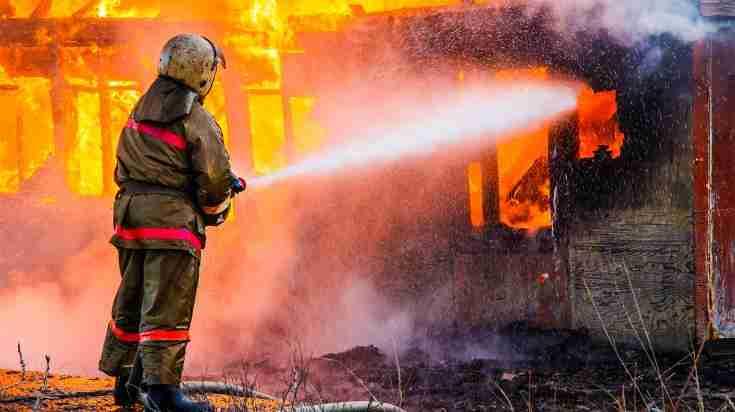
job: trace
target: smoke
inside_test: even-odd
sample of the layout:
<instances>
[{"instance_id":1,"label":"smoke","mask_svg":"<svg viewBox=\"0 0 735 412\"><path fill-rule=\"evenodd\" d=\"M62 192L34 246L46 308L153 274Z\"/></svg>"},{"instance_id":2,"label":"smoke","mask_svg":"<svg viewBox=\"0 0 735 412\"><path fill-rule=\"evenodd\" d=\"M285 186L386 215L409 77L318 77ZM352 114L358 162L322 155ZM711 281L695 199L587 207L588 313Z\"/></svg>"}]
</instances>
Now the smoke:
<instances>
[{"instance_id":1,"label":"smoke","mask_svg":"<svg viewBox=\"0 0 735 412\"><path fill-rule=\"evenodd\" d=\"M578 0L570 1L530 0L528 4L552 9L557 19L559 33L594 32L604 30L623 44L630 45L644 40L648 37L667 34L686 42L692 42L702 38L717 27L701 18L697 2L686 0Z\"/></svg>"}]
</instances>

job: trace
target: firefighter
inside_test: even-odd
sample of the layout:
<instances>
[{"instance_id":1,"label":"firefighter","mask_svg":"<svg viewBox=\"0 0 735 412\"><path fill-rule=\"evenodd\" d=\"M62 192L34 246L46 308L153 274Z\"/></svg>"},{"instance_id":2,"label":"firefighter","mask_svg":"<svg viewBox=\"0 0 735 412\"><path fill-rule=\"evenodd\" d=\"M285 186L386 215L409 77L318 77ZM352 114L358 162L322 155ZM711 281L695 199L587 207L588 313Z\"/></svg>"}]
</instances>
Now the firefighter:
<instances>
[{"instance_id":1,"label":"firefighter","mask_svg":"<svg viewBox=\"0 0 735 412\"><path fill-rule=\"evenodd\" d=\"M205 226L221 225L229 212L231 197L245 189L245 182L232 172L220 127L202 105L213 84L219 65L225 66L224 55L210 40L194 33L174 36L165 45L160 56L157 78L137 103L122 132L117 149L115 180L119 188L114 203L114 234L110 242L117 248L122 279L115 298L99 365L101 371L116 378L115 402L126 407L141 398L147 411L209 411L209 404L193 402L181 393L180 384L198 282L201 256L205 243ZM131 377L135 369L140 371L139 382Z\"/></svg>"}]
</instances>

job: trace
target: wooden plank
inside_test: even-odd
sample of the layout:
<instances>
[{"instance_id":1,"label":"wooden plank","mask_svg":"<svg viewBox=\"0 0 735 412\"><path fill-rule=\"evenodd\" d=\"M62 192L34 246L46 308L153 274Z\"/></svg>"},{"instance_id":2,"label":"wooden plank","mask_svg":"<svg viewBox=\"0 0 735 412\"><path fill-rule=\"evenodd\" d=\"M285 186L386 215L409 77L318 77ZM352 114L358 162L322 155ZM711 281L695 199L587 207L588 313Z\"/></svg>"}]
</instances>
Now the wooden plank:
<instances>
[{"instance_id":1,"label":"wooden plank","mask_svg":"<svg viewBox=\"0 0 735 412\"><path fill-rule=\"evenodd\" d=\"M579 143L578 115L574 114L556 123L550 130L549 137L550 197L552 222L552 231L554 242L554 260L553 273L558 277L562 285L561 292L560 307L562 326L574 327L574 289L571 288L569 262L569 227L573 220L573 206L572 197L573 189L571 180L575 161L578 155Z\"/></svg>"},{"instance_id":2,"label":"wooden plank","mask_svg":"<svg viewBox=\"0 0 735 412\"><path fill-rule=\"evenodd\" d=\"M603 325L618 342L638 343L636 336L642 334L644 326L657 348L686 350L694 319L692 292L694 284L692 265L691 230L681 230L691 224L691 217L685 212L649 209L608 211L606 218L578 226L570 244L570 272L574 274L575 303L577 327L585 327L605 340Z\"/></svg>"},{"instance_id":3,"label":"wooden plank","mask_svg":"<svg viewBox=\"0 0 735 412\"><path fill-rule=\"evenodd\" d=\"M703 17L735 17L735 0L700 0L700 11Z\"/></svg>"}]
</instances>

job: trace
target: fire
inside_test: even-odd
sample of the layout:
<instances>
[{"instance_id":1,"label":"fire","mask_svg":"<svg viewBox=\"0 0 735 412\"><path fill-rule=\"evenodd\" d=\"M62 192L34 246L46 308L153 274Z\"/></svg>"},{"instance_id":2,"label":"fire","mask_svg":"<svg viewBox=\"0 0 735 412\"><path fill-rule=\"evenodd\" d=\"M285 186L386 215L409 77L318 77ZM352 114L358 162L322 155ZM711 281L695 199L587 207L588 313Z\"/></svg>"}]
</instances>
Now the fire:
<instances>
[{"instance_id":1,"label":"fire","mask_svg":"<svg viewBox=\"0 0 735 412\"><path fill-rule=\"evenodd\" d=\"M326 135L326 131L319 123L314 115L317 99L312 97L290 97L289 104L293 120L294 130L294 151L297 156L303 156L315 152L324 142Z\"/></svg>"},{"instance_id":2,"label":"fire","mask_svg":"<svg viewBox=\"0 0 735 412\"><path fill-rule=\"evenodd\" d=\"M22 182L31 178L34 174L46 161L54 151L53 131L51 117L51 106L49 93L50 87L50 81L44 78L18 77L11 79L0 65L0 99L3 109L4 116L0 117L0 123L4 132L0 147L0 193L12 193L18 191Z\"/></svg>"},{"instance_id":3,"label":"fire","mask_svg":"<svg viewBox=\"0 0 735 412\"><path fill-rule=\"evenodd\" d=\"M18 0L10 0L13 18L158 18L185 20L196 14L224 26L223 44L248 71L245 79L255 171L262 175L282 168L289 160L314 152L323 144L327 131L323 129L314 115L318 102L315 96L282 96L281 51L294 49L290 16L323 16L326 31L337 28L328 15L341 19L351 16L353 2L316 0L285 2L274 0L254 0L248 4L226 0L186 13L178 3L166 0L147 2L136 0L63 0L33 4ZM113 186L110 165L114 163L114 148L128 112L144 87L139 80L105 79L104 61L109 55L109 48L90 44L80 47L60 49L65 89L62 98L75 111L63 113L63 124L54 124L60 120L53 117L51 97L53 87L51 77L0 76L0 98L6 107L1 120L7 133L0 147L0 192L15 192L42 167L55 150L54 138L64 137L63 163L67 182L72 191L85 196L110 195ZM455 3L448 0L403 0L387 3L381 0L365 0L356 3L369 13L403 8L440 6ZM225 133L225 141L229 141L226 92L219 81L207 102L207 107L214 112ZM32 33L37 45L52 45L56 36L43 26ZM265 44L234 29L265 34ZM292 122L290 129L283 126L286 121Z\"/></svg>"},{"instance_id":4,"label":"fire","mask_svg":"<svg viewBox=\"0 0 735 412\"><path fill-rule=\"evenodd\" d=\"M579 126L579 137L580 141L579 158L592 158L601 146L606 146L613 158L618 157L621 151L625 135L620 131L617 119L617 95L615 91L594 92L590 87L584 87L580 95L578 104Z\"/></svg>"},{"instance_id":5,"label":"fire","mask_svg":"<svg viewBox=\"0 0 735 412\"><path fill-rule=\"evenodd\" d=\"M101 195L103 188L103 168L102 137L99 125L100 107L100 95L96 92L82 91L76 94L75 105L80 108L77 114L77 126L76 140L68 164L69 181L75 186L76 192L82 195Z\"/></svg>"},{"instance_id":6,"label":"fire","mask_svg":"<svg viewBox=\"0 0 735 412\"><path fill-rule=\"evenodd\" d=\"M513 136L507 136L496 145L498 164L498 192L500 208L500 221L508 226L532 230L537 230L551 225L550 199L550 181L548 159L549 127L544 128ZM579 153L580 159L594 157L598 154L608 155L612 158L619 157L625 137L618 127L617 116L617 97L615 91L594 92L589 86L584 86L578 98L578 117L580 146ZM484 171L481 163L472 162L468 168L469 202L471 223L475 227L485 226L485 217L483 212L484 188L481 182ZM494 78L502 81L549 80L548 69L543 67L525 69L502 70L495 73ZM459 72L459 81L464 82L464 72Z\"/></svg>"},{"instance_id":7,"label":"fire","mask_svg":"<svg viewBox=\"0 0 735 412\"><path fill-rule=\"evenodd\" d=\"M256 0L247 14L248 19L247 22L250 26L273 32L281 32L285 29L278 12L278 8L276 0Z\"/></svg>"},{"instance_id":8,"label":"fire","mask_svg":"<svg viewBox=\"0 0 735 412\"><path fill-rule=\"evenodd\" d=\"M18 137L18 123L17 119L18 113L17 101L18 89L16 85L12 84L0 85L0 102L6 115L0 118L0 126L7 137L3 145L0 145L0 191L7 192L14 192L18 190L20 183L19 163L20 143Z\"/></svg>"},{"instance_id":9,"label":"fire","mask_svg":"<svg viewBox=\"0 0 735 412\"><path fill-rule=\"evenodd\" d=\"M470 217L472 226L476 228L485 226L483 184L483 172L482 163L478 162L471 162L468 168L468 187L470 198Z\"/></svg>"},{"instance_id":10,"label":"fire","mask_svg":"<svg viewBox=\"0 0 735 412\"><path fill-rule=\"evenodd\" d=\"M499 181L500 221L512 227L534 230L551 226L551 217L549 205L550 185L548 170L548 144L549 128L545 127L541 129L502 139L497 145ZM549 80L549 74L547 68L539 67L522 70L506 70L495 73L496 79L508 81L531 80Z\"/></svg>"},{"instance_id":11,"label":"fire","mask_svg":"<svg viewBox=\"0 0 735 412\"><path fill-rule=\"evenodd\" d=\"M252 140L252 153L255 172L259 174L267 174L275 171L286 165L286 145L282 100L280 95L254 95L249 98L250 104L249 108L250 112Z\"/></svg>"},{"instance_id":12,"label":"fire","mask_svg":"<svg viewBox=\"0 0 735 412\"><path fill-rule=\"evenodd\" d=\"M65 103L76 110L63 113L64 125L54 124L51 97L53 85L50 78L1 77L0 98L8 108L0 119L6 130L16 130L13 138L3 137L0 147L0 192L14 192L42 166L55 150L54 139L64 136L63 158L67 183L73 192L86 196L101 196L114 194L111 169L119 132L149 79L122 79L108 76L104 60L110 55L110 47L91 44L84 47L61 47ZM277 171L298 158L317 151L326 142L328 133L318 120L319 97L306 95L292 96L284 92L281 57L285 50L292 52L298 48L292 35L291 18L301 16L334 16L347 19L352 13L352 5L359 5L367 12L458 4L453 0L363 0L359 2L312 0L285 2L274 0L254 0L245 6L240 2L223 0L207 8L202 18L224 29L221 39L230 58L243 68L241 92L248 97L242 102L233 101L221 81L217 81L205 104L223 128L226 145L231 141L227 106L242 104L248 116L252 160L256 174L267 174ZM546 164L548 129L544 128L506 139L497 145L500 215L500 221L514 227L534 229L550 225L548 172ZM48 9L30 7L21 1L13 1L18 16L105 18L155 18L181 20L189 18L175 2L164 0L153 2L134 0L64 0L49 2ZM588 156L601 144L608 144L615 155L619 154L621 137L617 131L611 140L601 125L615 115L615 94L585 91L580 95L580 127L583 143L580 156ZM483 210L487 208L484 184L490 174L483 163L473 163L466 169L470 196L469 208L473 226L480 227L487 223ZM496 79L507 81L549 79L548 69L541 67L522 70L504 70L491 75ZM54 36L41 27L34 35L39 44L54 44ZM252 35L253 31L264 34L265 40Z\"/></svg>"}]
</instances>

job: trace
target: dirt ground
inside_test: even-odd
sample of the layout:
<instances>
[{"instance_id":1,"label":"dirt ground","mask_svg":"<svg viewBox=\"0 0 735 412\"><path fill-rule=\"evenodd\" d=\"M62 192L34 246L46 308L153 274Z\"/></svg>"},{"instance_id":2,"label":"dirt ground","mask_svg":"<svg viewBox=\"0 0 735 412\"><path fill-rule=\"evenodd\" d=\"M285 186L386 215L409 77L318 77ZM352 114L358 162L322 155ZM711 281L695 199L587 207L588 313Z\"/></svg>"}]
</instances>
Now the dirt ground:
<instances>
[{"instance_id":1,"label":"dirt ground","mask_svg":"<svg viewBox=\"0 0 735 412\"><path fill-rule=\"evenodd\" d=\"M91 378L49 374L46 385L44 382L45 373L37 372L28 372L24 375L20 371L0 369L0 411L32 411L38 405L36 410L47 411L118 411L123 410L114 405L111 393L114 383L112 378ZM247 400L220 395L208 395L207 398L220 410L249 410L263 412L278 411L276 402L265 401ZM59 399L67 396L71 397Z\"/></svg>"},{"instance_id":2,"label":"dirt ground","mask_svg":"<svg viewBox=\"0 0 735 412\"><path fill-rule=\"evenodd\" d=\"M311 404L320 402L375 399L401 406L408 411L655 411L735 411L735 360L701 358L697 368L693 367L692 354L650 354L640 348L619 346L615 352L610 345L592 341L583 332L541 331L517 323L501 331L475 330L461 334L447 333L416 341L403 354L385 353L373 346L357 347L345 352L292 362L286 366L262 358L255 363L239 361L218 376L211 376L206 379L226 379L234 383L252 385L281 399ZM40 410L115 410L111 396L81 396L65 399L53 399L59 395L89 391L110 391L114 382L110 379L50 375L44 392L43 373L0 370L0 410L31 410L39 393L44 393ZM220 411L262 411L277 410L280 403L271 401L245 402L237 398L209 395ZM7 403L17 397L32 397L25 400Z\"/></svg>"}]
</instances>

